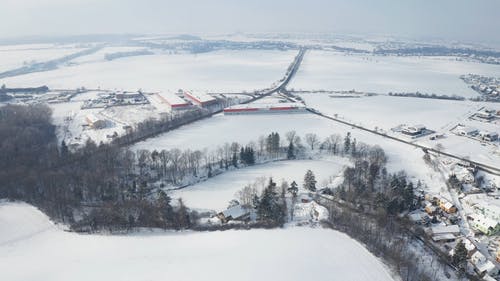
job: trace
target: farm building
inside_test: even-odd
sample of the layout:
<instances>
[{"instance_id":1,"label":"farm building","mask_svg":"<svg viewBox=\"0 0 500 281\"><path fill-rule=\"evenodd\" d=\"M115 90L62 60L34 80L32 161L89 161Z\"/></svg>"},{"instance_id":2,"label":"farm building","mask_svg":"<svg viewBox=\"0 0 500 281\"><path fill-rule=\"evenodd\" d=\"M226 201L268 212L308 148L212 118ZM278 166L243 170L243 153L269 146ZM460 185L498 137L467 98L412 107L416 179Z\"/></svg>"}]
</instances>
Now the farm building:
<instances>
[{"instance_id":1,"label":"farm building","mask_svg":"<svg viewBox=\"0 0 500 281\"><path fill-rule=\"evenodd\" d=\"M161 102L168 106L171 110L177 110L184 109L188 108L191 105L183 99L178 96L174 94L168 93L162 93L162 92L156 94Z\"/></svg>"},{"instance_id":2,"label":"farm building","mask_svg":"<svg viewBox=\"0 0 500 281\"><path fill-rule=\"evenodd\" d=\"M86 117L86 121L88 125L94 129L100 129L105 128L107 123L105 119L101 119L96 116L97 115L92 114L88 114Z\"/></svg>"},{"instance_id":3,"label":"farm building","mask_svg":"<svg viewBox=\"0 0 500 281\"><path fill-rule=\"evenodd\" d=\"M407 135L414 136L422 134L426 131L426 127L423 125L416 125L412 126L406 126L402 129L402 133Z\"/></svg>"},{"instance_id":4,"label":"farm building","mask_svg":"<svg viewBox=\"0 0 500 281\"><path fill-rule=\"evenodd\" d=\"M498 139L498 133L494 132L482 131L479 133L480 138L486 141L497 141Z\"/></svg>"},{"instance_id":5,"label":"farm building","mask_svg":"<svg viewBox=\"0 0 500 281\"><path fill-rule=\"evenodd\" d=\"M292 103L281 103L277 104L249 104L237 105L229 107L224 109L224 115L229 115L252 114L282 114L299 113L306 112L305 108L302 104Z\"/></svg>"},{"instance_id":6,"label":"farm building","mask_svg":"<svg viewBox=\"0 0 500 281\"><path fill-rule=\"evenodd\" d=\"M226 223L232 220L245 221L249 219L250 217L250 211L246 208L240 205L237 205L227 209L224 211L217 214L217 217L222 221L220 222Z\"/></svg>"},{"instance_id":7,"label":"farm building","mask_svg":"<svg viewBox=\"0 0 500 281\"><path fill-rule=\"evenodd\" d=\"M479 231L484 234L490 236L495 234L499 232L500 230L500 223L497 221L486 217L480 214L473 214L470 216L471 220L470 223L471 227L478 231Z\"/></svg>"},{"instance_id":8,"label":"farm building","mask_svg":"<svg viewBox=\"0 0 500 281\"><path fill-rule=\"evenodd\" d=\"M208 94L199 92L195 93L188 91L184 91L184 97L190 100L193 104L198 106L201 107L205 107L216 103L217 101L214 97Z\"/></svg>"},{"instance_id":9,"label":"farm building","mask_svg":"<svg viewBox=\"0 0 500 281\"><path fill-rule=\"evenodd\" d=\"M460 127L457 129L457 133L460 135L465 136L475 136L479 133L478 129L477 129L473 127Z\"/></svg>"}]
</instances>

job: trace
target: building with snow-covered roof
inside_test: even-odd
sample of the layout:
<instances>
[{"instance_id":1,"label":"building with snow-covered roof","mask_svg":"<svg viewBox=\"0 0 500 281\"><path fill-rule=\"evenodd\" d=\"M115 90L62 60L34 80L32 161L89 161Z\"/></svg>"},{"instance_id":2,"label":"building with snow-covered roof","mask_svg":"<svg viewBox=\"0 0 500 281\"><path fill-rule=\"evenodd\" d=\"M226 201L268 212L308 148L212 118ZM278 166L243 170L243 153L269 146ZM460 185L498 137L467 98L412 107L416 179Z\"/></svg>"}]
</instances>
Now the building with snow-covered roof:
<instances>
[{"instance_id":1,"label":"building with snow-covered roof","mask_svg":"<svg viewBox=\"0 0 500 281\"><path fill-rule=\"evenodd\" d=\"M479 134L480 138L486 141L497 141L499 137L498 134L499 133L486 131L480 131Z\"/></svg>"},{"instance_id":2,"label":"building with snow-covered roof","mask_svg":"<svg viewBox=\"0 0 500 281\"><path fill-rule=\"evenodd\" d=\"M404 126L401 133L409 135L414 136L422 134L426 131L426 127L423 125L415 125L411 126Z\"/></svg>"},{"instance_id":3,"label":"building with snow-covered roof","mask_svg":"<svg viewBox=\"0 0 500 281\"><path fill-rule=\"evenodd\" d=\"M227 115L253 114L282 114L299 113L306 112L305 106L301 104L297 103L278 103L276 104L242 104L229 107L224 109L224 114Z\"/></svg>"},{"instance_id":4,"label":"building with snow-covered roof","mask_svg":"<svg viewBox=\"0 0 500 281\"><path fill-rule=\"evenodd\" d=\"M435 226L431 227L431 232L433 236L436 235L451 234L458 235L460 232L459 226L457 225L437 225L439 226Z\"/></svg>"},{"instance_id":5,"label":"building with snow-covered roof","mask_svg":"<svg viewBox=\"0 0 500 281\"><path fill-rule=\"evenodd\" d=\"M217 214L217 217L222 221L220 222L226 223L232 220L236 220L243 221L248 220L250 217L250 211L246 208L240 205L236 205L236 206L231 207Z\"/></svg>"},{"instance_id":6,"label":"building with snow-covered roof","mask_svg":"<svg viewBox=\"0 0 500 281\"><path fill-rule=\"evenodd\" d=\"M475 116L481 119L490 120L494 118L494 114L492 112L486 111L480 111L476 113Z\"/></svg>"},{"instance_id":7,"label":"building with snow-covered roof","mask_svg":"<svg viewBox=\"0 0 500 281\"><path fill-rule=\"evenodd\" d=\"M196 105L200 107L205 107L216 103L217 101L214 97L206 93L198 92L184 91L184 97L191 101L194 105Z\"/></svg>"},{"instance_id":8,"label":"building with snow-covered roof","mask_svg":"<svg viewBox=\"0 0 500 281\"><path fill-rule=\"evenodd\" d=\"M165 93L161 92L156 94L161 102L168 106L171 110L175 110L184 109L188 108L190 105L189 103L180 97L174 94L170 93Z\"/></svg>"},{"instance_id":9,"label":"building with snow-covered roof","mask_svg":"<svg viewBox=\"0 0 500 281\"><path fill-rule=\"evenodd\" d=\"M477 214L473 214L469 216L471 218L470 223L471 227L478 231L479 231L484 234L490 236L495 234L499 232L500 230L500 224L499 222L484 216L485 215Z\"/></svg>"},{"instance_id":10,"label":"building with snow-covered roof","mask_svg":"<svg viewBox=\"0 0 500 281\"><path fill-rule=\"evenodd\" d=\"M89 126L94 129L98 129L105 128L107 124L106 120L98 118L96 115L92 114L88 114L85 119L88 125Z\"/></svg>"},{"instance_id":11,"label":"building with snow-covered roof","mask_svg":"<svg viewBox=\"0 0 500 281\"><path fill-rule=\"evenodd\" d=\"M470 259L471 263L474 267L474 269L479 275L490 273L494 271L496 267L493 263L486 258L483 254L478 251L475 251L472 255Z\"/></svg>"},{"instance_id":12,"label":"building with snow-covered roof","mask_svg":"<svg viewBox=\"0 0 500 281\"><path fill-rule=\"evenodd\" d=\"M450 214L455 213L456 213L457 209L453 204L446 199L442 198L441 198L439 202L439 207L444 211Z\"/></svg>"},{"instance_id":13,"label":"building with snow-covered roof","mask_svg":"<svg viewBox=\"0 0 500 281\"><path fill-rule=\"evenodd\" d=\"M473 209L474 213L480 214L492 220L496 221L500 221L500 200L490 196L483 194L472 194L464 197L464 202Z\"/></svg>"},{"instance_id":14,"label":"building with snow-covered roof","mask_svg":"<svg viewBox=\"0 0 500 281\"><path fill-rule=\"evenodd\" d=\"M459 135L466 136L476 136L479 132L477 128L471 127L458 127L456 131Z\"/></svg>"}]
</instances>

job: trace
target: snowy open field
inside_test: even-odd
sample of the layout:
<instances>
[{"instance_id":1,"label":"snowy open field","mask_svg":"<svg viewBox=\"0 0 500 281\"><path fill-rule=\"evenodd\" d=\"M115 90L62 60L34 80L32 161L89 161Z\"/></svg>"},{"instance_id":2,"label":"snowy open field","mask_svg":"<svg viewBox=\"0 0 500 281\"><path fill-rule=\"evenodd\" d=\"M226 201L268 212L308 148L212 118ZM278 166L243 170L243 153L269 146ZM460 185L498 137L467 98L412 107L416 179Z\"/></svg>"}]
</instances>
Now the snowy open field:
<instances>
[{"instance_id":1,"label":"snowy open field","mask_svg":"<svg viewBox=\"0 0 500 281\"><path fill-rule=\"evenodd\" d=\"M163 54L139 56L122 58L111 61L98 61L94 62L62 67L56 70L29 74L4 79L0 81L11 87L20 86L32 86L47 85L51 88L73 89L79 87L109 89L120 89L133 91L140 89L153 92L162 91L175 91L181 89L216 92L250 91L269 87L283 77L287 68L297 53L293 51L268 51L246 50L244 51L221 51L198 54Z\"/></svg>"},{"instance_id":2,"label":"snowy open field","mask_svg":"<svg viewBox=\"0 0 500 281\"><path fill-rule=\"evenodd\" d=\"M358 142L362 142L372 145L378 145L384 149L389 158L388 167L389 171L394 172L404 169L411 176L424 181L428 184L430 189L437 192L444 186L443 179L424 163L422 150L414 147L349 127L320 117L309 113L302 114L280 115L233 115L229 116L219 115L190 124L169 132L136 144L131 149L144 149L157 150L177 148L186 149L204 149L213 150L227 142L237 141L241 144L246 144L251 141L256 142L261 135L267 135L272 132L277 132L283 137L287 131L295 130L301 138L308 133L317 133L321 140L332 134L339 134L343 136L349 131Z\"/></svg>"},{"instance_id":3,"label":"snowy open field","mask_svg":"<svg viewBox=\"0 0 500 281\"><path fill-rule=\"evenodd\" d=\"M24 45L12 45L0 46L0 72L2 72L18 68L28 64L28 65L34 62L44 62L50 60L59 58L83 50L82 48L77 47L74 45L64 45L42 44L28 44Z\"/></svg>"},{"instance_id":4,"label":"snowy open field","mask_svg":"<svg viewBox=\"0 0 500 281\"><path fill-rule=\"evenodd\" d=\"M284 161L274 162L231 171L183 189L170 192L168 195L174 198L182 198L188 207L198 209L207 209L219 211L224 210L227 206L229 201L238 198L234 195L240 190L247 185L251 185L262 179L262 184L267 184L271 176L279 186L283 179L290 184L294 180L301 188L305 174L308 169L313 171L316 177L317 182L323 186L330 178L334 178L342 172L344 166L349 164L347 160L342 158L336 157L335 159L329 160L306 160Z\"/></svg>"},{"instance_id":5,"label":"snowy open field","mask_svg":"<svg viewBox=\"0 0 500 281\"><path fill-rule=\"evenodd\" d=\"M350 90L354 89L358 91L381 93L398 92L412 92L433 93L443 95L458 95L466 97L478 96L476 92L469 88L463 81L459 79L460 75L471 73L500 77L500 66L496 65L457 61L448 57L406 57L359 55L348 55L343 53L323 51L309 51L306 55L302 64L297 74L287 88L298 90Z\"/></svg>"},{"instance_id":6,"label":"snowy open field","mask_svg":"<svg viewBox=\"0 0 500 281\"><path fill-rule=\"evenodd\" d=\"M300 95L306 103L306 105L331 116L337 114L339 118L371 129L378 128L387 131L401 124L414 125L421 124L432 130L438 131L450 129L458 123L469 117L485 104L468 101L458 101L402 97L380 96L372 96L357 98L333 98L329 97L330 94L317 93Z\"/></svg>"},{"instance_id":7,"label":"snowy open field","mask_svg":"<svg viewBox=\"0 0 500 281\"><path fill-rule=\"evenodd\" d=\"M433 141L426 137L417 138L413 141L434 148L438 143L444 146L444 151L463 156L467 156L471 159L486 164L496 166L500 166L500 154L497 146L483 145L478 141L468 138L454 135L450 130L459 124L476 127L481 130L499 131L500 127L496 124L490 124L468 119L481 108L486 107L500 110L500 105L489 103L416 98L381 96L376 96L356 98L332 98L327 94L313 93L315 94L300 94L307 106L314 108L327 115L334 116L349 122L371 129L377 128L388 134L401 138L406 138L402 134L391 132L391 129L401 124L414 125L422 124L428 128L435 131L439 134L445 134L445 138Z\"/></svg>"},{"instance_id":8,"label":"snowy open field","mask_svg":"<svg viewBox=\"0 0 500 281\"><path fill-rule=\"evenodd\" d=\"M125 281L186 280L318 280L389 281L394 280L386 267L360 244L343 234L332 230L307 228L292 228L269 230L235 231L214 232L145 233L121 236L99 235L82 235L65 232L50 223L47 217L35 208L23 203L5 203L0 203L0 270L3 280L16 281L47 280L53 281L64 280L121 280Z\"/></svg>"}]
</instances>

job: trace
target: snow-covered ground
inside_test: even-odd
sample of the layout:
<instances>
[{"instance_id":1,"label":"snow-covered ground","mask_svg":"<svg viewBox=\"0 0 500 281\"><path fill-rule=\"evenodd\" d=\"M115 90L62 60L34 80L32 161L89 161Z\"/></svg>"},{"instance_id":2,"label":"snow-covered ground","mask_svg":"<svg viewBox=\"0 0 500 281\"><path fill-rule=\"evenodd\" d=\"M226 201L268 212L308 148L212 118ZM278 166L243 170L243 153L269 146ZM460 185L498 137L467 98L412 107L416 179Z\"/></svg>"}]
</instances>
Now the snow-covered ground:
<instances>
[{"instance_id":1,"label":"snow-covered ground","mask_svg":"<svg viewBox=\"0 0 500 281\"><path fill-rule=\"evenodd\" d=\"M284 179L289 185L293 180L301 187L303 183L304 175L308 169L312 170L315 175L319 186L325 186L330 179L335 177L342 171L344 166L349 164L347 159L336 157L334 159L328 160L303 160L281 161L248 167L231 171L183 189L169 192L169 196L176 198L181 197L187 206L191 208L207 210L206 209L219 211L223 210L227 207L230 200L237 199L236 193L246 186L255 184L264 186L268 183L270 176L279 186Z\"/></svg>"},{"instance_id":2,"label":"snow-covered ground","mask_svg":"<svg viewBox=\"0 0 500 281\"><path fill-rule=\"evenodd\" d=\"M308 51L297 74L288 86L289 89L301 90L353 90L378 93L401 92L414 92L433 93L443 95L458 95L466 97L478 96L476 92L469 88L459 77L464 74L475 73L487 76L500 76L500 66L470 62L457 61L449 57L405 57L362 55L348 55L344 53L324 51Z\"/></svg>"},{"instance_id":3,"label":"snow-covered ground","mask_svg":"<svg viewBox=\"0 0 500 281\"><path fill-rule=\"evenodd\" d=\"M497 124L469 120L469 118L481 108L486 107L500 110L500 105L492 103L417 98L382 96L366 96L358 98L331 98L330 94L322 93L300 94L307 105L323 113L359 125L369 129L377 129L399 138L406 138L402 134L392 132L391 129L401 124L412 125L423 125L439 134L445 134L444 138L437 140L431 140L427 137L416 138L415 142L433 148L439 143L443 146L443 151L466 157L479 162L495 166L500 166L500 154L496 145L483 145L479 141L453 134L450 130L459 124L470 126L483 130L498 132L499 128Z\"/></svg>"},{"instance_id":4,"label":"snow-covered ground","mask_svg":"<svg viewBox=\"0 0 500 281\"><path fill-rule=\"evenodd\" d=\"M242 51L219 51L200 54L162 54L127 57L109 61L100 61L63 67L56 70L29 74L4 79L0 82L5 83L10 86L33 86L46 85L53 88L73 89L79 87L109 89L120 89L133 91L140 89L153 92L163 91L167 92L182 89L197 91L226 92L250 91L269 87L284 76L287 68L297 53L293 51L269 51L246 50Z\"/></svg>"},{"instance_id":5,"label":"snow-covered ground","mask_svg":"<svg viewBox=\"0 0 500 281\"><path fill-rule=\"evenodd\" d=\"M323 113L333 116L335 114L346 121L364 126L371 129L378 128L387 131L401 124L414 125L422 124L428 128L436 131L451 128L471 115L484 105L481 103L477 103L469 101L458 101L402 97L380 96L366 96L359 98L331 98L330 94L318 93L311 94L300 94L307 106L318 110Z\"/></svg>"},{"instance_id":6,"label":"snow-covered ground","mask_svg":"<svg viewBox=\"0 0 500 281\"><path fill-rule=\"evenodd\" d=\"M149 281L160 280L288 280L345 280L368 281L389 281L394 280L387 268L361 245L346 235L332 230L317 228L300 227L270 230L232 231L215 232L141 233L121 236L99 235L82 235L66 232L51 224L47 217L36 209L24 203L0 203L0 270L3 280L15 281L48 280L52 281L65 280L102 280L106 279L119 280Z\"/></svg>"},{"instance_id":7,"label":"snow-covered ground","mask_svg":"<svg viewBox=\"0 0 500 281\"><path fill-rule=\"evenodd\" d=\"M84 49L73 45L64 45L42 44L27 44L25 45L14 45L0 46L0 72L6 71L14 69L37 62L38 63L66 56L80 51Z\"/></svg>"},{"instance_id":8,"label":"snow-covered ground","mask_svg":"<svg viewBox=\"0 0 500 281\"><path fill-rule=\"evenodd\" d=\"M393 172L405 169L411 177L425 181L431 190L440 190L443 186L442 177L424 163L422 150L414 147L331 121L309 113L302 114L280 115L233 115L229 116L219 115L190 124L169 132L136 144L131 149L142 149L157 150L177 148L188 149L213 150L227 142L230 143L234 141L245 144L251 141L256 142L261 135L266 136L272 132L278 132L283 139L287 131L295 130L302 138L308 133L317 133L321 140L332 134L339 134L343 137L349 131L358 142L362 142L372 145L379 145L384 149L389 159L388 166L389 171Z\"/></svg>"}]
</instances>

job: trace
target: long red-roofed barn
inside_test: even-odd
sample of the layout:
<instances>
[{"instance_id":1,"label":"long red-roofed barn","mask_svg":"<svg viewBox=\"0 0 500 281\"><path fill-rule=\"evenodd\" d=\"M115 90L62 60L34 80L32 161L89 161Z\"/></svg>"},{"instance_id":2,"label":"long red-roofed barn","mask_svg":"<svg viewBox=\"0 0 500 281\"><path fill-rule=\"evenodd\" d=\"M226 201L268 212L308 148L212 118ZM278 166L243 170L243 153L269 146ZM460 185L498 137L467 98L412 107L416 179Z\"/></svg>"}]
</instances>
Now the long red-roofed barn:
<instances>
[{"instance_id":1,"label":"long red-roofed barn","mask_svg":"<svg viewBox=\"0 0 500 281\"><path fill-rule=\"evenodd\" d=\"M281 103L277 104L244 104L232 106L224 109L224 114L227 115L250 114L282 114L299 113L306 112L304 105L296 103Z\"/></svg>"},{"instance_id":2,"label":"long red-roofed barn","mask_svg":"<svg viewBox=\"0 0 500 281\"><path fill-rule=\"evenodd\" d=\"M184 91L184 94L185 98L189 99L193 104L201 107L205 107L216 103L217 101L214 97L210 95L205 93L199 92L194 93L190 91Z\"/></svg>"},{"instance_id":3,"label":"long red-roofed barn","mask_svg":"<svg viewBox=\"0 0 500 281\"><path fill-rule=\"evenodd\" d=\"M188 102L176 95L171 93L166 93L160 92L162 93L157 93L157 95L160 101L165 104L172 110L176 110L188 108L190 105Z\"/></svg>"}]
</instances>

